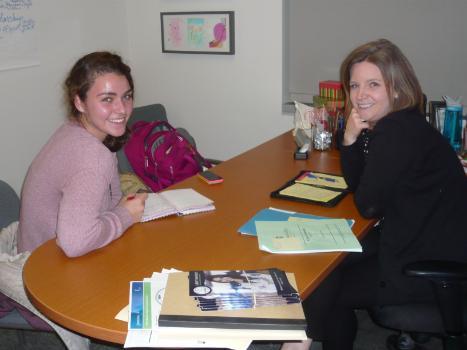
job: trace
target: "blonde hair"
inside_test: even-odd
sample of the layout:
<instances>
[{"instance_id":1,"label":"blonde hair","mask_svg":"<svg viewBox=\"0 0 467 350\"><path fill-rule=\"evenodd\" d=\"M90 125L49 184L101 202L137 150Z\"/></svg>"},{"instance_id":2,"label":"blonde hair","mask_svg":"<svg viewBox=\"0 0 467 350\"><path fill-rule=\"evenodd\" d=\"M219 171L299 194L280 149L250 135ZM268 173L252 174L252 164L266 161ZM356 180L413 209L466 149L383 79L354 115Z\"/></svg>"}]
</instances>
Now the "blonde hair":
<instances>
[{"instance_id":1,"label":"blonde hair","mask_svg":"<svg viewBox=\"0 0 467 350\"><path fill-rule=\"evenodd\" d=\"M346 97L346 116L351 111L351 104L349 96L349 86L351 71L354 64L366 61L376 65L380 70L384 80L388 93L392 111L396 111L408 108L418 108L420 112L424 114L424 97L418 80L411 64L399 48L389 40L385 39L377 39L379 40L369 42L354 49L341 64L340 72L340 76L344 89Z\"/></svg>"}]
</instances>

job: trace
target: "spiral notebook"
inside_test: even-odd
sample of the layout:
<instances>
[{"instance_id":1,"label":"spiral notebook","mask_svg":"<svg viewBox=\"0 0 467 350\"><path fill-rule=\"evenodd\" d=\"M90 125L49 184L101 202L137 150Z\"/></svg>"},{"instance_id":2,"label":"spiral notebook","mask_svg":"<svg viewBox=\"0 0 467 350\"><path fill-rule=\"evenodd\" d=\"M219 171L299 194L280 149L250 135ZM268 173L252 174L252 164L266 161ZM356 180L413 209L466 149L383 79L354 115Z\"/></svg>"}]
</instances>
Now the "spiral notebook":
<instances>
[{"instance_id":1,"label":"spiral notebook","mask_svg":"<svg viewBox=\"0 0 467 350\"><path fill-rule=\"evenodd\" d=\"M172 215L185 215L203 212L210 211L215 209L214 202L210 199L204 196L192 189L176 189L157 193L150 193L145 203L145 207L141 222L145 222Z\"/></svg>"}]
</instances>

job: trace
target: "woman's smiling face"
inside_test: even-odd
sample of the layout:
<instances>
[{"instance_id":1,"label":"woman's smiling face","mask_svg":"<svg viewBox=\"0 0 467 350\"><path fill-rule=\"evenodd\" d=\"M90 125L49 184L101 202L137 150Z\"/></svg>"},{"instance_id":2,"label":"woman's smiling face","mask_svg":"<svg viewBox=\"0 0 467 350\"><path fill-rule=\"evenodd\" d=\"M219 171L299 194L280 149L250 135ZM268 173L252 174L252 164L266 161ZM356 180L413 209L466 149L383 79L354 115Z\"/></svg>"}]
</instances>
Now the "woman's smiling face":
<instances>
[{"instance_id":1,"label":"woman's smiling face","mask_svg":"<svg viewBox=\"0 0 467 350\"><path fill-rule=\"evenodd\" d=\"M353 65L350 72L350 80L349 84L350 98L353 108L357 111L361 118L369 123L371 128L382 118L392 111L392 109L387 89L381 71L375 64L365 61Z\"/></svg>"},{"instance_id":2,"label":"woman's smiling face","mask_svg":"<svg viewBox=\"0 0 467 350\"><path fill-rule=\"evenodd\" d=\"M112 73L106 73L96 77L95 81L87 93L84 102L77 95L75 98L75 105L82 115L80 119L85 129L97 138L102 141L109 135L116 137L122 136L125 132L126 125L133 109L133 92L125 76Z\"/></svg>"}]
</instances>

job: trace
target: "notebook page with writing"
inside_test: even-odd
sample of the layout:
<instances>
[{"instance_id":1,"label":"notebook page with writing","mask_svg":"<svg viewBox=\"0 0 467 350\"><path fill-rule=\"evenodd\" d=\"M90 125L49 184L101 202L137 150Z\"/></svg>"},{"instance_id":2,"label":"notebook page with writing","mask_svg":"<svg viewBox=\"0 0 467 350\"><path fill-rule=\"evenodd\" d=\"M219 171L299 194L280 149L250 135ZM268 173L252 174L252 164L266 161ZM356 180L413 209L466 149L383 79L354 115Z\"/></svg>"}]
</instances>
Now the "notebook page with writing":
<instances>
[{"instance_id":1,"label":"notebook page with writing","mask_svg":"<svg viewBox=\"0 0 467 350\"><path fill-rule=\"evenodd\" d=\"M189 188L190 189L184 189L168 190L159 194L166 199L176 210L178 214L185 215L200 212L214 210L215 208L212 200L202 195L194 190Z\"/></svg>"}]
</instances>

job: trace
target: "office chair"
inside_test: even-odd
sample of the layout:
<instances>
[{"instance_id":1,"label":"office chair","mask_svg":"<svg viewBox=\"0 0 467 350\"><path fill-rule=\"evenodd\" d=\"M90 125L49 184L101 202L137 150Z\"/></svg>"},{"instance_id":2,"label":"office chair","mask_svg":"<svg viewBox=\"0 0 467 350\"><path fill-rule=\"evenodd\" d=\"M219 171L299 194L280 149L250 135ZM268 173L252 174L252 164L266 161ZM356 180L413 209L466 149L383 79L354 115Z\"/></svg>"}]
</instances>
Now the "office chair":
<instances>
[{"instance_id":1,"label":"office chair","mask_svg":"<svg viewBox=\"0 0 467 350\"><path fill-rule=\"evenodd\" d=\"M436 302L412 303L397 305L388 305L375 307L369 310L370 316L375 323L383 327L401 331L400 336L394 335L390 336L387 341L388 349L399 349L403 350L424 349L419 343L427 339L426 334L442 337L444 350L467 350L467 264L453 261L421 261L408 264L404 268L404 273L408 276L415 278L424 278L430 281L436 297Z\"/></svg>"},{"instance_id":2,"label":"office chair","mask_svg":"<svg viewBox=\"0 0 467 350\"><path fill-rule=\"evenodd\" d=\"M28 310L15 302L0 292L0 312L3 316L0 319L0 328L22 330L35 330L52 332L53 330L48 324ZM11 186L0 179L0 229L5 228L13 222L19 220L19 215L20 201L18 196ZM22 345L24 341L22 332L17 332L18 342Z\"/></svg>"}]
</instances>

